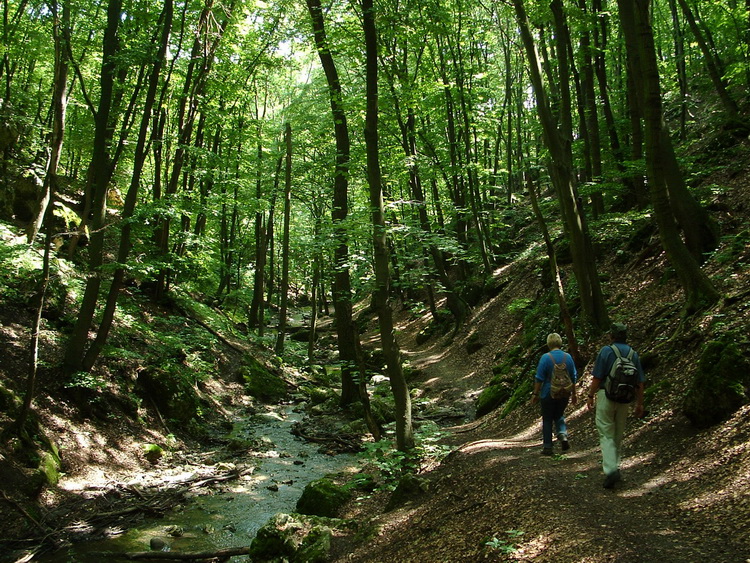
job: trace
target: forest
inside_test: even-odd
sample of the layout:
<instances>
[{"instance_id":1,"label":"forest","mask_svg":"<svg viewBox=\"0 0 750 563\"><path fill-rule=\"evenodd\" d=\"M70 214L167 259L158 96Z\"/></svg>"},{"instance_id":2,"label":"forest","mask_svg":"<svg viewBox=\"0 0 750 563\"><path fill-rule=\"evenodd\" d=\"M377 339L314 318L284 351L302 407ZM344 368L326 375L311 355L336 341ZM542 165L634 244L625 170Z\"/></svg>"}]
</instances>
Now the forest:
<instances>
[{"instance_id":1,"label":"forest","mask_svg":"<svg viewBox=\"0 0 750 563\"><path fill-rule=\"evenodd\" d=\"M4 0L0 97L0 504L0 561L100 561L106 558L279 561L746 561L750 553L740 540L750 532L750 363L747 357L750 305L750 2L679 0L358 0L347 2L268 0ZM629 419L630 474L613 496L602 491L593 415L581 404L569 408L574 451L539 460L540 414L529 402L536 363L551 332L559 332L579 371L579 394L584 397L598 350L613 322L625 323L647 373L644 419ZM207 519L199 524L210 542L190 545L184 523L145 541L105 543L156 518L167 520L199 497L256 498L232 485L301 496L263 526L237 533L239 515L219 533ZM273 477L270 458L295 457L281 447L281 428L317 451L297 455L300 474ZM318 457L341 464L315 474ZM560 524L545 523L555 506Z\"/></svg>"}]
</instances>

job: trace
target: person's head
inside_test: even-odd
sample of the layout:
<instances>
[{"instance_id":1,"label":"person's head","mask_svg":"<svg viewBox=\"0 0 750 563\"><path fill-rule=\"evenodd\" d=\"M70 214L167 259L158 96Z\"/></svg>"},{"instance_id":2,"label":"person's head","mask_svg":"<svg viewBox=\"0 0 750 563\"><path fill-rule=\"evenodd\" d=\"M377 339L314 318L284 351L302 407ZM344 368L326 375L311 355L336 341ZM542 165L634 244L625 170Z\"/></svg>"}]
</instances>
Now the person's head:
<instances>
[{"instance_id":1,"label":"person's head","mask_svg":"<svg viewBox=\"0 0 750 563\"><path fill-rule=\"evenodd\" d=\"M627 327L624 323L614 322L611 326L610 331L610 335L613 341L618 342L626 342L627 338Z\"/></svg>"},{"instance_id":2,"label":"person's head","mask_svg":"<svg viewBox=\"0 0 750 563\"><path fill-rule=\"evenodd\" d=\"M547 337L547 345L550 350L562 348L562 340L561 336L557 333L550 333Z\"/></svg>"}]
</instances>

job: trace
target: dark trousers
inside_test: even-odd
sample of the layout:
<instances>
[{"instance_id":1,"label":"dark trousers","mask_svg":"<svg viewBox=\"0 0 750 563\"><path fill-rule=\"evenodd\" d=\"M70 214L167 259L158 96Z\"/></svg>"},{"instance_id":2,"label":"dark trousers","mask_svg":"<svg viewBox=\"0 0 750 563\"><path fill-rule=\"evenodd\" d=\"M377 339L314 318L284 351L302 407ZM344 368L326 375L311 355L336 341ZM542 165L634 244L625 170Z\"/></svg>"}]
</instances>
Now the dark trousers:
<instances>
[{"instance_id":1,"label":"dark trousers","mask_svg":"<svg viewBox=\"0 0 750 563\"><path fill-rule=\"evenodd\" d=\"M542 417L543 446L546 448L552 448L553 444L553 425L557 434L567 436L567 428L564 416L564 412L570 399L554 399L547 397L540 400Z\"/></svg>"}]
</instances>

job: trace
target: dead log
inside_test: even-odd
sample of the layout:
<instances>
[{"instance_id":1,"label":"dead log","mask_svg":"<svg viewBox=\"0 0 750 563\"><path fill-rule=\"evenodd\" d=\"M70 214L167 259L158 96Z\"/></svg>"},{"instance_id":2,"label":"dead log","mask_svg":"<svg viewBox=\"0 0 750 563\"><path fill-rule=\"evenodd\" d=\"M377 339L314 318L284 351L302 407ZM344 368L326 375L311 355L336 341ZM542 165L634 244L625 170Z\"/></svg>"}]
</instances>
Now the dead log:
<instances>
[{"instance_id":1,"label":"dead log","mask_svg":"<svg viewBox=\"0 0 750 563\"><path fill-rule=\"evenodd\" d=\"M96 554L104 560L110 558L114 559L139 560L189 561L226 560L232 557L237 556L250 554L250 547L237 547L235 548L227 548L214 551L194 552L172 552L158 551L136 552L100 552Z\"/></svg>"}]
</instances>

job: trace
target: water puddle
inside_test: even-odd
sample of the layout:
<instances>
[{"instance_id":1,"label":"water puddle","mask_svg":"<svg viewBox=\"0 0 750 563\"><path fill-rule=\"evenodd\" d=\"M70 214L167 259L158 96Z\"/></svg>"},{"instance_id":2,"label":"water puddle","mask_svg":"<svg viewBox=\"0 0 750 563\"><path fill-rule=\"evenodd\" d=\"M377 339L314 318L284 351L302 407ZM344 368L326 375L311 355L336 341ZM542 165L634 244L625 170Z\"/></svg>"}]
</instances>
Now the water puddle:
<instances>
[{"instance_id":1,"label":"water puddle","mask_svg":"<svg viewBox=\"0 0 750 563\"><path fill-rule=\"evenodd\" d=\"M116 553L148 551L152 541L163 541L170 551L210 551L224 548L249 546L259 528L278 512L293 512L305 486L310 482L328 474L356 468L358 462L356 456L349 454L330 455L318 452L319 446L302 440L290 433L293 424L301 420L303 415L294 411L292 406L283 406L235 422L230 438L243 439L264 445L259 452L241 453L232 461L246 470L240 472L240 476L216 487L198 489L193 493L188 493L189 501L185 506L168 512L163 518L146 519L123 533L111 529L112 537L105 540L80 542L56 553L40 557L38 561L89 563L101 563L101 552ZM185 475L174 474L173 480L185 479Z\"/></svg>"}]
</instances>

